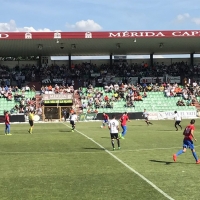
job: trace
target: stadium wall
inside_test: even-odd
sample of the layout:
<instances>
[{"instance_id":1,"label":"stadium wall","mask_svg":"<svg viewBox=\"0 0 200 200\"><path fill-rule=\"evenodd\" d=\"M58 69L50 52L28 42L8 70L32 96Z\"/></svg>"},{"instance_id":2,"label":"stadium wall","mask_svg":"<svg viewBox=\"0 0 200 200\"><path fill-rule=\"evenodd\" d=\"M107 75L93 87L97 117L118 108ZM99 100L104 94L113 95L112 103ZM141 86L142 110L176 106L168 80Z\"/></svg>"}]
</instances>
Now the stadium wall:
<instances>
[{"instance_id":1,"label":"stadium wall","mask_svg":"<svg viewBox=\"0 0 200 200\"><path fill-rule=\"evenodd\" d=\"M149 119L154 120L172 119L174 119L174 111L166 111L164 112L149 112ZM178 113L181 117L183 119L192 119L197 118L198 114L196 110L191 110L193 111L178 111Z\"/></svg>"},{"instance_id":2,"label":"stadium wall","mask_svg":"<svg viewBox=\"0 0 200 200\"><path fill-rule=\"evenodd\" d=\"M163 112L149 112L149 119L152 120L158 120L173 119L174 115L174 111L167 111ZM95 113L86 114L82 113L80 116L80 121L97 120L102 120L102 113L95 114ZM179 115L181 115L182 119L192 119L197 118L199 114L198 112L194 110L195 111L178 111ZM23 122L27 121L25 115L21 114L17 114L15 115L10 115L10 122ZM134 120L139 120L144 119L143 114L143 112L134 112L132 113L128 113L128 115L129 119ZM114 114L117 120L118 119L121 117L122 113L109 113L105 113L108 114L109 118L112 118L112 115ZM4 117L2 114L0 117L0 123L4 123ZM34 121L39 121L39 116L37 120Z\"/></svg>"},{"instance_id":3,"label":"stadium wall","mask_svg":"<svg viewBox=\"0 0 200 200\"><path fill-rule=\"evenodd\" d=\"M129 120L130 119L134 119L132 120L137 119L143 119L142 112L135 112L133 113L128 113ZM116 119L119 119L121 117L122 113L105 113L109 116L110 120L111 119L113 114L115 115ZM102 120L102 113L98 113L96 117L96 120Z\"/></svg>"},{"instance_id":4,"label":"stadium wall","mask_svg":"<svg viewBox=\"0 0 200 200\"><path fill-rule=\"evenodd\" d=\"M25 118L24 114L18 114L14 115L10 115L10 122L25 122ZM5 119L4 115L0 115L0 123L4 123L4 119Z\"/></svg>"},{"instance_id":5,"label":"stadium wall","mask_svg":"<svg viewBox=\"0 0 200 200\"><path fill-rule=\"evenodd\" d=\"M161 120L170 119L174 119L174 111L167 111L163 112L149 112L149 119L152 120ZM197 118L197 111L195 110L191 111L178 111L179 115L183 118L181 119L192 119ZM137 120L144 119L143 114L142 112L135 112L133 113L128 113L128 115L129 119L133 120ZM110 118L112 118L112 115L114 114L118 120L121 117L122 113L106 113L109 117ZM96 119L97 120L102 120L102 113L98 113Z\"/></svg>"}]
</instances>

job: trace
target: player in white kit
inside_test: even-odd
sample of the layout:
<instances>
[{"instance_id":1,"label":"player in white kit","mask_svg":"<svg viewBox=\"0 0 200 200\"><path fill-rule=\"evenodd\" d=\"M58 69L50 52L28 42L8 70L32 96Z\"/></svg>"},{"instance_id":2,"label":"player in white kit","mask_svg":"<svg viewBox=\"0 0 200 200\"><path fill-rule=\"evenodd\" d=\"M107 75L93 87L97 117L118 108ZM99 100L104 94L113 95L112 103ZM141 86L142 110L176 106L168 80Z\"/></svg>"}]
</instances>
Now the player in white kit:
<instances>
[{"instance_id":1,"label":"player in white kit","mask_svg":"<svg viewBox=\"0 0 200 200\"><path fill-rule=\"evenodd\" d=\"M181 117L177 112L177 111L174 112L174 116L175 124L174 125L176 129L177 132L178 130L177 124L181 129L182 131L182 126L180 125L182 118Z\"/></svg>"},{"instance_id":2,"label":"player in white kit","mask_svg":"<svg viewBox=\"0 0 200 200\"><path fill-rule=\"evenodd\" d=\"M72 132L74 132L75 126L76 125L75 122L76 122L78 118L76 114L77 113L73 113L72 115L71 113L70 119L70 123L72 127L71 131L72 129Z\"/></svg>"},{"instance_id":3,"label":"player in white kit","mask_svg":"<svg viewBox=\"0 0 200 200\"><path fill-rule=\"evenodd\" d=\"M111 141L111 145L112 143L113 150L115 150L114 140L116 139L117 140L118 148L119 150L120 148L120 142L118 134L119 132L119 124L118 120L116 120L114 115L113 114L111 121L110 119L108 127L110 131Z\"/></svg>"}]
</instances>

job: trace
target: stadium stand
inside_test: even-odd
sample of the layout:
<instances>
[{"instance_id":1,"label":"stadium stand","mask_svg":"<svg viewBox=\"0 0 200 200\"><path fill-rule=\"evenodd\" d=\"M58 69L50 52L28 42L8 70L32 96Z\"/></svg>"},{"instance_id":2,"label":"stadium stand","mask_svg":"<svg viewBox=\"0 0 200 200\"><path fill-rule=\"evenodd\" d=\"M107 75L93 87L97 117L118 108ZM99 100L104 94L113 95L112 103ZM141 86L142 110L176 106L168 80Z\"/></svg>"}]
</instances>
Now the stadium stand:
<instances>
[{"instance_id":1,"label":"stadium stand","mask_svg":"<svg viewBox=\"0 0 200 200\"><path fill-rule=\"evenodd\" d=\"M11 91L12 96L13 97L9 100L1 95L0 102L0 113L2 116L5 110L10 112L12 114L22 113L26 113L29 110L35 110L35 93L34 91L26 92L20 90L16 92L15 91Z\"/></svg>"},{"instance_id":2,"label":"stadium stand","mask_svg":"<svg viewBox=\"0 0 200 200\"><path fill-rule=\"evenodd\" d=\"M79 90L80 97L82 101L82 106L83 112L96 112L100 113L105 112L109 113L118 112L125 112L123 111L132 112L141 112L145 109L148 109L148 111L160 111L158 112L167 111L172 111L176 110L187 111L192 111L196 109L195 105L191 104L193 99L196 103L196 98L189 95L187 100L183 98L182 92L173 95L168 98L166 94L167 90L171 85L169 83L169 86L164 88L166 89L162 91L158 90L164 87L158 87L159 89L155 91L151 91L145 92L145 91L148 86L144 88L139 84L138 87L132 89L130 88L123 91L124 92L120 91L120 87L115 91L114 89L108 90L102 87L97 87L93 88L91 85L87 88L83 88ZM197 100L200 99L198 96ZM143 92L140 91L143 90Z\"/></svg>"},{"instance_id":3,"label":"stadium stand","mask_svg":"<svg viewBox=\"0 0 200 200\"><path fill-rule=\"evenodd\" d=\"M199 108L199 88L198 83L193 80L193 84L188 83L189 78L196 78L197 82L200 66L199 65L191 66L186 62L173 63L170 65L165 65L163 62L154 64L153 68L144 62L139 63L115 63L111 66L108 64L101 64L100 66L90 63L75 64L70 67L66 65L57 66L57 64L47 65L40 67L34 65L18 66L12 69L6 66L0 65L1 75L1 85L0 90L1 94L0 103L0 112L2 115L4 110L8 110L12 113L23 112L30 108L37 110L42 104L41 99L41 95L53 88L55 93L64 93L71 92L71 88L74 88L78 95L75 95L76 109L80 108L82 112L125 112L142 112L145 108L149 111L164 111L185 110L189 111ZM154 83L141 82L140 79L144 77L158 77L166 75L172 76L180 76L180 86L175 83L169 84L163 82L157 78ZM9 89L11 91L4 94L3 90L13 84L14 81L16 86ZM41 92L36 94L31 86L37 83L37 89ZM28 86L30 91L25 91ZM15 97L19 94L19 98ZM16 92L16 87L19 89Z\"/></svg>"}]
</instances>

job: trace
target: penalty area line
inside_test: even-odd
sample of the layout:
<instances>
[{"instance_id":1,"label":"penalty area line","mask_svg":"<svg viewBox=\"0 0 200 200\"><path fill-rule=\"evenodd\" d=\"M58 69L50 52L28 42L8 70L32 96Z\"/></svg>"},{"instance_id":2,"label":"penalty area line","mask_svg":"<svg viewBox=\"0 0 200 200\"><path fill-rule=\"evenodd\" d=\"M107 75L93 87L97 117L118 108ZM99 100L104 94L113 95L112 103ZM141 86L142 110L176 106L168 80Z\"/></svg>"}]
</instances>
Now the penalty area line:
<instances>
[{"instance_id":1,"label":"penalty area line","mask_svg":"<svg viewBox=\"0 0 200 200\"><path fill-rule=\"evenodd\" d=\"M86 138L90 140L94 143L101 148L112 157L123 165L128 169L137 175L151 186L161 194L166 197L166 198L170 200L174 200L174 199L158 187L152 182L145 177L141 174L135 170L131 167L116 156L97 142L92 138L88 137L88 136L81 132L76 129L75 130L75 131ZM65 126L69 128L72 128L68 125L63 123L61 123Z\"/></svg>"}]
</instances>

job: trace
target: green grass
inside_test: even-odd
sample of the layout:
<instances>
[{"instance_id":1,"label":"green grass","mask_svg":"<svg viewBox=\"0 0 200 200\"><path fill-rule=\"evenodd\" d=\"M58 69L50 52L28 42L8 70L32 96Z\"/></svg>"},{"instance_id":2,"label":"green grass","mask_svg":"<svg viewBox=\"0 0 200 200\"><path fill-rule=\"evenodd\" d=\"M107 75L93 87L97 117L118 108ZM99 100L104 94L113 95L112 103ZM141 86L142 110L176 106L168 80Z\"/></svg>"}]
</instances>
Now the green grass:
<instances>
[{"instance_id":1,"label":"green grass","mask_svg":"<svg viewBox=\"0 0 200 200\"><path fill-rule=\"evenodd\" d=\"M0 125L0 200L49 200L54 199L65 200L109 200L113 199L120 200L131 200L135 199L140 200L144 200L148 199L157 200L167 199L150 185L119 162L93 142L77 132L72 133L68 127L69 123L40 123L36 124L32 135L28 134L28 124L12 124L11 127L12 136L4 136L4 125ZM177 200L192 199L199 199L199 187L200 181L199 177L200 165L196 165L193 157L190 151L179 157L175 164L172 160L172 155L182 147L182 131L175 131L172 121L153 121L154 125L147 127L144 121L133 121L128 124L128 132L125 140L121 140L121 150L112 151L108 129L100 129L101 122L85 122L77 123L78 130L94 140L112 153L125 163L148 179L171 197ZM199 133L200 127L200 120L196 121L196 137L200 139ZM200 155L200 143L196 142L196 153ZM181 125L186 126L190 120L184 120Z\"/></svg>"}]
</instances>

